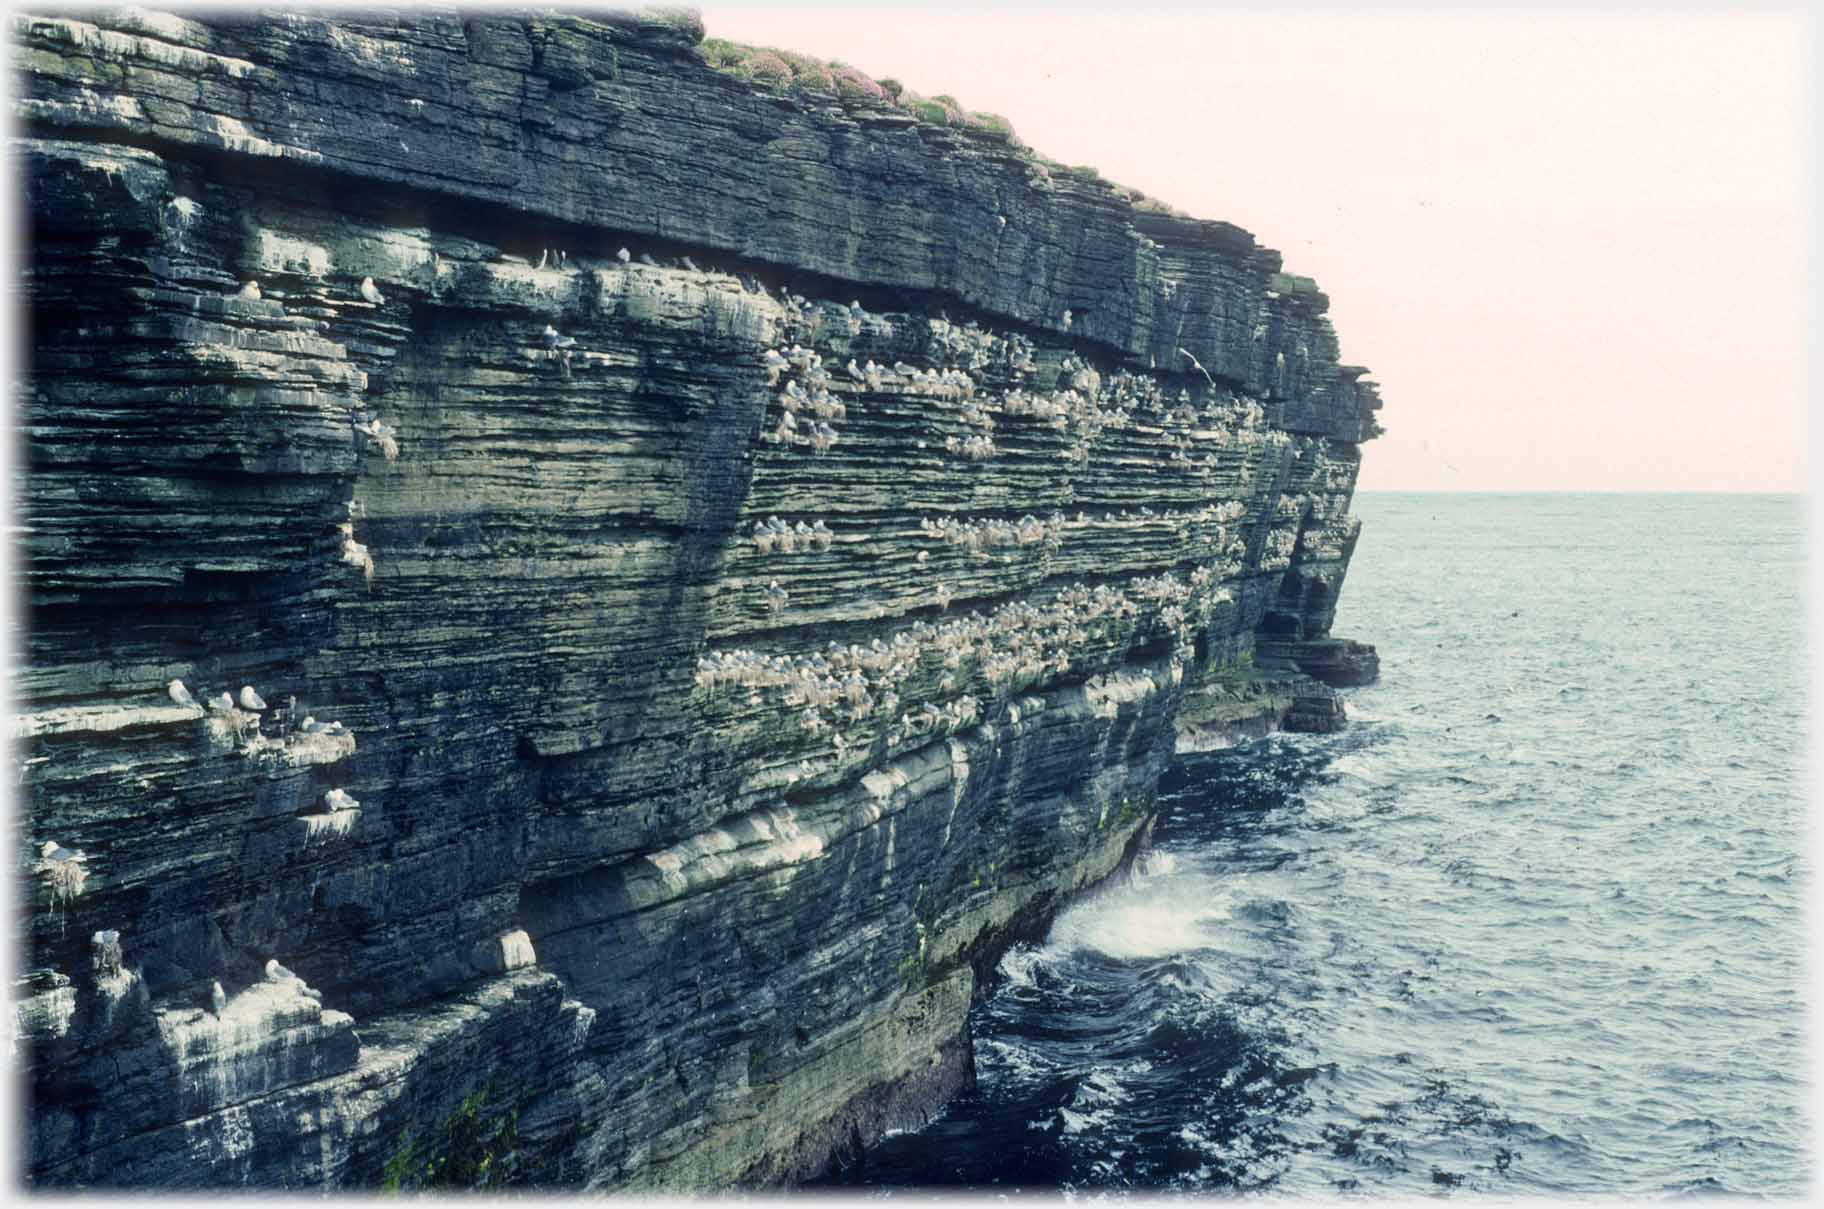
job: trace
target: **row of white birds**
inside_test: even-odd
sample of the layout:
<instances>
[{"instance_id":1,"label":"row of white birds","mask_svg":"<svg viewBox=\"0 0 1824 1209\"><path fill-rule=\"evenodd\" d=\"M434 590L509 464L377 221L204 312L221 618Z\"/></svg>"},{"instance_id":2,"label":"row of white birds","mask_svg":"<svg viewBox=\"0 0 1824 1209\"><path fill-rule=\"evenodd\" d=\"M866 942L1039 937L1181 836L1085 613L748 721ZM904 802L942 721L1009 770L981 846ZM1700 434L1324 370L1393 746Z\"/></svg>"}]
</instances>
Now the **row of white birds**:
<instances>
[{"instance_id":1,"label":"row of white birds","mask_svg":"<svg viewBox=\"0 0 1824 1209\"><path fill-rule=\"evenodd\" d=\"M1037 372L1036 345L1031 339L1017 333L999 334L983 328L974 319L959 325L940 315L926 319L931 347L953 366L970 374L980 373L994 366L1002 374L1013 377Z\"/></svg>"},{"instance_id":2,"label":"row of white birds","mask_svg":"<svg viewBox=\"0 0 1824 1209\"><path fill-rule=\"evenodd\" d=\"M371 276L363 277L357 289L359 296L368 303L374 306L384 306L386 299ZM257 279L249 279L240 286L237 292L237 297L249 300L262 300L263 294Z\"/></svg>"},{"instance_id":3,"label":"row of white birds","mask_svg":"<svg viewBox=\"0 0 1824 1209\"><path fill-rule=\"evenodd\" d=\"M997 548L1041 545L1055 553L1066 529L1100 526L1129 530L1157 524L1168 527L1184 540L1219 545L1227 544L1222 527L1246 514L1245 504L1233 500L1193 510L1112 509L1093 515L1080 509L1072 520L1056 509L1043 520L1028 513L1016 520L994 517L921 516L918 531L924 537L977 554ZM836 536L824 520L788 522L775 514L754 523L751 541L760 554L829 551ZM924 564L929 555L921 550L916 561ZM1197 532L1198 525L1217 527L1212 531ZM1281 510L1287 515L1296 515L1296 510Z\"/></svg>"},{"instance_id":4,"label":"row of white birds","mask_svg":"<svg viewBox=\"0 0 1824 1209\"><path fill-rule=\"evenodd\" d=\"M166 687L169 698L180 707L188 709L204 709L210 714L227 716L239 712L258 717L270 708L264 698L250 685L242 685L237 698L226 690L200 702L181 679L173 679ZM334 736L346 735L350 732L340 721L320 722L312 715L294 722L298 732L305 735L320 734Z\"/></svg>"},{"instance_id":5,"label":"row of white birds","mask_svg":"<svg viewBox=\"0 0 1824 1209\"><path fill-rule=\"evenodd\" d=\"M1223 576L1237 575L1248 544L1245 536L1232 533L1229 526L1247 513L1245 504L1232 500L1192 510L1140 508L1105 511L1096 517L1079 510L1072 521L1056 509L1044 520L1029 513L1014 521L996 517L920 517L918 534L984 562L995 557L995 551L1037 547L1048 560L1062 548L1064 533L1071 528L1108 527L1127 532L1159 525L1189 553L1222 558ZM1288 566L1297 523L1309 508L1315 536L1299 547L1325 557L1340 556L1342 540L1360 527L1342 512L1345 496L1321 497L1308 494L1282 497L1272 512L1275 519L1263 551L1269 562L1262 570L1283 570ZM756 523L753 540L761 553L827 550L835 537L820 517L814 527L801 520L792 525L775 515ZM790 592L774 578L761 591L762 601L770 614L780 614L790 603ZM951 585L934 579L929 600L943 612L955 596ZM922 566L928 562L929 551L919 551L914 560ZM1326 515L1344 520L1341 527ZM1326 504L1337 511L1326 514ZM1004 563L1013 555L1001 554Z\"/></svg>"},{"instance_id":6,"label":"row of white birds","mask_svg":"<svg viewBox=\"0 0 1824 1209\"><path fill-rule=\"evenodd\" d=\"M821 552L829 550L835 536L821 517L812 525L808 525L802 519L791 525L775 515L769 515L766 519L755 523L752 539L754 545L761 554L780 553L793 553L800 550Z\"/></svg>"},{"instance_id":7,"label":"row of white birds","mask_svg":"<svg viewBox=\"0 0 1824 1209\"><path fill-rule=\"evenodd\" d=\"M925 536L965 550L973 555L986 556L987 552L1000 547L1024 547L1042 544L1054 552L1061 544L1066 522L1063 513L1054 511L1047 519L1041 520L1028 513L1015 522L999 518L953 519L949 517L920 518L920 530Z\"/></svg>"},{"instance_id":8,"label":"row of white birds","mask_svg":"<svg viewBox=\"0 0 1824 1209\"><path fill-rule=\"evenodd\" d=\"M878 717L892 747L904 736L921 733L918 714L900 712L901 695L950 697L968 685L976 673L995 695L1067 673L1095 644L1112 650L1123 645L1152 618L1184 647L1198 625L1209 625L1217 608L1234 600L1222 581L1239 573L1241 565L1232 559L1194 569L1186 579L1171 573L1136 577L1124 587L1068 585L1042 604L1012 601L985 615L978 612L936 623L920 620L866 646L831 643L823 650L796 655L765 655L750 649L711 652L699 659L695 683L713 700L724 687L745 690L750 707L766 708L766 693L776 694L775 706L797 712L800 727L817 737L829 728L839 749L852 741L848 729ZM846 726L825 717L827 712L847 721Z\"/></svg>"},{"instance_id":9,"label":"row of white birds","mask_svg":"<svg viewBox=\"0 0 1824 1209\"><path fill-rule=\"evenodd\" d=\"M950 455L979 463L1001 453L993 438L993 411L1042 420L1062 433L1075 432L1075 441L1057 451L1068 464L1087 465L1093 446L1105 428L1131 428L1143 410L1157 413L1160 438L1171 463L1191 465L1207 474L1221 469L1215 451L1196 461L1193 444L1203 440L1218 450L1233 447L1247 454L1260 449L1276 455L1292 442L1288 433L1264 429L1264 410L1257 401L1240 395L1212 399L1202 414L1181 387L1175 405L1166 404L1163 388L1151 377L1122 370L1111 378L1105 399L1101 374L1074 352L1062 361L1061 376L1069 385L1049 392L1014 386L995 398L978 395L979 385L971 373L951 366L919 367L898 360L889 371L870 360L863 367L850 358L846 370L855 386L867 391L892 388L902 395L927 395L940 402L960 402L959 420L982 431L967 436L947 435L943 448ZM847 407L833 395L818 352L794 344L789 350L766 349L761 356L771 385L796 369L810 386L808 391L788 378L779 398L782 413L769 441L808 445L824 453L840 438L825 422L804 429L796 415L809 408L815 415L846 419ZM1241 466L1244 488L1252 488L1253 467Z\"/></svg>"}]
</instances>

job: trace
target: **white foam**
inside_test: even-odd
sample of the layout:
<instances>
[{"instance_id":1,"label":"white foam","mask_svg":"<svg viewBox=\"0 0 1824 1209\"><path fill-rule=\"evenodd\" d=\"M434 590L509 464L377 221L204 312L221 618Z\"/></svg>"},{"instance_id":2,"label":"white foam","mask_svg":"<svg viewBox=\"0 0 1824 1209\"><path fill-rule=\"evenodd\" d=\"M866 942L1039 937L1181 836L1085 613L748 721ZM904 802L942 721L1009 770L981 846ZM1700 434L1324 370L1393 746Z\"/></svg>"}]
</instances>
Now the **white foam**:
<instances>
[{"instance_id":1,"label":"white foam","mask_svg":"<svg viewBox=\"0 0 1824 1209\"><path fill-rule=\"evenodd\" d=\"M1063 950L1090 950L1123 960L1163 957L1207 947L1232 914L1233 891L1224 892L1202 878L1142 879L1085 903L1061 916L1051 932L1051 944Z\"/></svg>"},{"instance_id":2,"label":"white foam","mask_svg":"<svg viewBox=\"0 0 1824 1209\"><path fill-rule=\"evenodd\" d=\"M1113 1113L1105 1109L1087 1112L1076 1112L1066 1107L1059 1107L1058 1114L1062 1133L1067 1136L1101 1129L1112 1121Z\"/></svg>"},{"instance_id":3,"label":"white foam","mask_svg":"<svg viewBox=\"0 0 1824 1209\"><path fill-rule=\"evenodd\" d=\"M1035 971L1044 962L1041 951L1029 945L1021 944L1011 948L1003 955L998 971L1007 979L1010 986L1031 987L1035 985Z\"/></svg>"},{"instance_id":4,"label":"white foam","mask_svg":"<svg viewBox=\"0 0 1824 1209\"><path fill-rule=\"evenodd\" d=\"M1141 854L1134 864L1134 874L1136 878L1170 877L1178 870L1178 863L1176 855L1169 851L1152 849Z\"/></svg>"}]
</instances>

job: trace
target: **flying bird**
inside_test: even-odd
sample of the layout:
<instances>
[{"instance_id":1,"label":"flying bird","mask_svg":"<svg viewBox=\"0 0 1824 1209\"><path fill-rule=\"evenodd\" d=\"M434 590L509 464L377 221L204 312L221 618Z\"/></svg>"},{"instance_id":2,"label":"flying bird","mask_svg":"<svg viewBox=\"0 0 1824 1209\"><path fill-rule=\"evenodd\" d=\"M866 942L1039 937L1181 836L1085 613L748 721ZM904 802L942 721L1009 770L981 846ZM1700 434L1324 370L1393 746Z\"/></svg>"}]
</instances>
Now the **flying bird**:
<instances>
[{"instance_id":1,"label":"flying bird","mask_svg":"<svg viewBox=\"0 0 1824 1209\"><path fill-rule=\"evenodd\" d=\"M167 686L167 691L171 699L176 705L186 708L197 708L198 704L194 697L181 680L175 678Z\"/></svg>"},{"instance_id":2,"label":"flying bird","mask_svg":"<svg viewBox=\"0 0 1824 1209\"><path fill-rule=\"evenodd\" d=\"M359 290L361 297L370 303L377 306L384 305L386 296L376 287L374 279L370 276L364 278L360 285Z\"/></svg>"},{"instance_id":3,"label":"flying bird","mask_svg":"<svg viewBox=\"0 0 1824 1209\"><path fill-rule=\"evenodd\" d=\"M267 704L255 691L251 685L244 685L241 689L239 695L240 705L245 709L255 712L265 711Z\"/></svg>"}]
</instances>

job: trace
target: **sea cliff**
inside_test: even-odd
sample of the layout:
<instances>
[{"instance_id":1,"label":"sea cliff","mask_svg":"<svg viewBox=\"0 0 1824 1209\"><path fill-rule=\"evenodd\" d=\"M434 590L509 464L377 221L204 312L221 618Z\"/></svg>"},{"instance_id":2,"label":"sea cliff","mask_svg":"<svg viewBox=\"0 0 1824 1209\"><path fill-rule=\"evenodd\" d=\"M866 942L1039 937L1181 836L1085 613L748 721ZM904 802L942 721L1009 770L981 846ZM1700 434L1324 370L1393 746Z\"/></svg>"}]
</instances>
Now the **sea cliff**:
<instances>
[{"instance_id":1,"label":"sea cliff","mask_svg":"<svg viewBox=\"0 0 1824 1209\"><path fill-rule=\"evenodd\" d=\"M1238 227L1194 219L1022 147L1002 123L820 69L775 74L709 43L690 14L100 12L14 18L15 164L28 200L21 572L27 623L17 678L18 1052L29 1085L26 1179L46 1185L334 1187L425 1184L696 1188L805 1179L838 1153L923 1118L972 1077L965 1011L998 950L1120 864L1149 830L1154 786L1175 751L1280 726L1338 725L1337 684L1373 675L1372 651L1328 638L1357 530L1347 511L1377 398L1361 367L1340 365L1323 294Z\"/></svg>"}]
</instances>

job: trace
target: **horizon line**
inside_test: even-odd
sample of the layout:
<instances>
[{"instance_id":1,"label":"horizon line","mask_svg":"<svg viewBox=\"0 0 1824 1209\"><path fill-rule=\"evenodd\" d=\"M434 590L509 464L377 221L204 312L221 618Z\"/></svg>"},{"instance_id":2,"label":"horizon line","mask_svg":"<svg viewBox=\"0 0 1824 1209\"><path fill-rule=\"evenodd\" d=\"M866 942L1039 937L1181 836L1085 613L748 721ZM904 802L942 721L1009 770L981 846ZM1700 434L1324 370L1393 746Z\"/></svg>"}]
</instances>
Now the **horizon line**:
<instances>
[{"instance_id":1,"label":"horizon line","mask_svg":"<svg viewBox=\"0 0 1824 1209\"><path fill-rule=\"evenodd\" d=\"M1727 495L1752 496L1808 496L1811 490L1759 490L1722 488L1691 489L1687 488L1388 488L1358 488L1352 493L1356 496L1368 494L1505 495Z\"/></svg>"}]
</instances>

